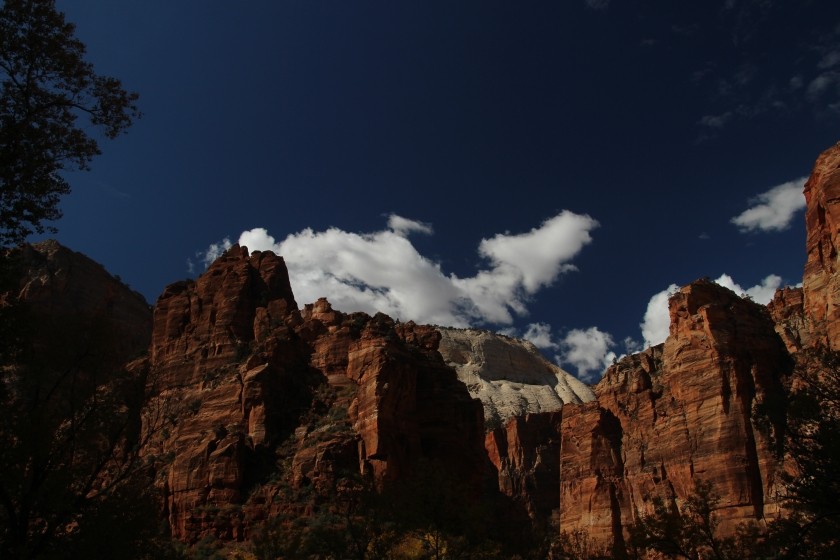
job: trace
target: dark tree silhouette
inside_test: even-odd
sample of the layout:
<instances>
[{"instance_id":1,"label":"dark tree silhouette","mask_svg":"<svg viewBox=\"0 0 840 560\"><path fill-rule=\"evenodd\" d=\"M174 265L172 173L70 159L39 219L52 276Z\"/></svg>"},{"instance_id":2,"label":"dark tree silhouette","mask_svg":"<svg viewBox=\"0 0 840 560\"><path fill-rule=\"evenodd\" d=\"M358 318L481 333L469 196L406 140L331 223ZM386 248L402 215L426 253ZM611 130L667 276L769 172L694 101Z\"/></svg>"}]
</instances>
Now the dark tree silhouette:
<instances>
[{"instance_id":1,"label":"dark tree silhouette","mask_svg":"<svg viewBox=\"0 0 840 560\"><path fill-rule=\"evenodd\" d=\"M840 437L840 352L818 349L804 353L799 359L787 405L788 433L785 442L785 451L794 468L792 473L785 474L786 492L783 503L789 512L785 517L773 523L770 528L769 542L779 558L826 559L840 557Z\"/></svg>"},{"instance_id":2,"label":"dark tree silhouette","mask_svg":"<svg viewBox=\"0 0 840 560\"><path fill-rule=\"evenodd\" d=\"M120 81L112 77L97 75L90 63L84 60L85 46L74 35L75 26L65 21L64 15L56 10L53 0L5 0L0 12L0 153L0 244L17 244L34 232L55 231L42 223L60 218L59 200L70 191L70 185L60 172L69 169L87 170L92 157L101 153L96 139L87 133L90 124L107 138L112 139L127 129L140 114L135 104L138 94L124 91Z\"/></svg>"},{"instance_id":3,"label":"dark tree silhouette","mask_svg":"<svg viewBox=\"0 0 840 560\"><path fill-rule=\"evenodd\" d=\"M118 366L121 357L112 355L116 335L110 322L87 316L32 319L25 305L2 308L1 319L14 312L16 327L24 331L20 341L4 348L0 370L0 473L0 558L46 558L85 557L85 552L97 551L110 557L136 558L142 547L157 538L159 530L157 497L140 450L164 421L166 410L147 408L143 412L147 426L141 433L141 404L145 399L147 376L142 372L130 372Z\"/></svg>"}]
</instances>

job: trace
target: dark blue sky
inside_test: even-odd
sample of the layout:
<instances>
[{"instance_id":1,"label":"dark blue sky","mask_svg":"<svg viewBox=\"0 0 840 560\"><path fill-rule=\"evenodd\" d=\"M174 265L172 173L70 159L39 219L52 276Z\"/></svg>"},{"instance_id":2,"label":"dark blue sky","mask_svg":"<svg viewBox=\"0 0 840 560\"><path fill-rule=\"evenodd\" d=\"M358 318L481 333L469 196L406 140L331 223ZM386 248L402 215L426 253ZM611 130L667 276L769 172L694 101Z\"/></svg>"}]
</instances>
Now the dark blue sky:
<instances>
[{"instance_id":1,"label":"dark blue sky","mask_svg":"<svg viewBox=\"0 0 840 560\"><path fill-rule=\"evenodd\" d=\"M786 207L792 217L787 229L769 229L765 221L745 232L730 220L756 204L754 197L807 175L818 153L840 139L840 4L833 0L681 2L582 0L555 2L355 2L58 0L99 72L120 77L126 87L138 91L144 117L123 137L107 145L90 172L69 175L74 191L65 201L57 239L103 263L153 302L166 284L188 275L187 259L199 273L209 246L262 227L278 242L311 227L313 233L293 239L302 270L291 278L297 294L338 281L344 294L322 293L331 299L352 298L348 290L370 287L366 295L388 299L404 321L423 314L437 290L450 290L451 304L436 305L461 321L522 334L528 331L552 355L591 378L601 371L585 361L605 349L623 354L625 337L643 342L639 327L652 296L671 285L726 273L746 290L777 274L782 285L800 282L805 255L801 203ZM361 254L369 250L388 257L396 270L412 271L411 258L439 268L441 279L476 279L467 286L382 273L375 278L347 275L353 266L383 266ZM591 235L591 242L569 241L564 230L509 245L510 236L527 233L565 211L598 221L569 229ZM493 296L496 305L509 296L518 303L507 322L492 320L480 298ZM558 263L560 268L534 266L544 275L531 290L527 285L530 258ZM430 226L431 234L418 223L397 235L387 227L392 214ZM480 241L504 233L495 256L478 254ZM345 268L313 280L316 269L346 259Z\"/></svg>"}]
</instances>

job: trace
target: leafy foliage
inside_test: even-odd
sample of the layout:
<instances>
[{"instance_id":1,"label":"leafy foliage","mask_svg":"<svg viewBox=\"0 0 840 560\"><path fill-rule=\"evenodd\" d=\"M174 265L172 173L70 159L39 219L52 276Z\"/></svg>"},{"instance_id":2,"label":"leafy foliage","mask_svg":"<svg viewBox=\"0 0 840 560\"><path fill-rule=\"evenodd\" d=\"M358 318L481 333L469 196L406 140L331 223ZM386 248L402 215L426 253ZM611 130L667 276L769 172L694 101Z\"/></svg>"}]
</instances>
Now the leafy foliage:
<instances>
[{"instance_id":1,"label":"leafy foliage","mask_svg":"<svg viewBox=\"0 0 840 560\"><path fill-rule=\"evenodd\" d=\"M60 173L66 169L87 170L91 159L100 153L98 142L87 132L88 124L100 130L106 138L113 139L128 128L140 114L135 104L138 94L124 91L120 81L112 77L97 75L90 63L84 60L85 45L74 36L75 25L65 21L64 16L55 9L54 0L6 0L0 12L0 155L0 243L18 243L34 232L40 233L48 229L41 222L59 219L59 198L70 191L70 185Z\"/></svg>"},{"instance_id":2,"label":"leafy foliage","mask_svg":"<svg viewBox=\"0 0 840 560\"><path fill-rule=\"evenodd\" d=\"M104 554L111 557L139 558L152 549L162 552L157 497L150 486L149 472L139 454L144 441L160 423L154 415L163 411L148 410L149 431L140 433L140 405L144 398L145 374L123 370L118 334L106 318L75 313L70 315L36 312L28 305L14 302L13 293L5 292L0 310L0 325L13 325L15 336L0 340L0 470L0 558L65 558ZM11 257L6 256L1 264L4 271L13 269ZM8 286L12 275L4 276Z\"/></svg>"},{"instance_id":3,"label":"leafy foliage","mask_svg":"<svg viewBox=\"0 0 840 560\"><path fill-rule=\"evenodd\" d=\"M689 560L732 560L750 558L759 539L759 533L750 526L742 524L736 537L719 537L717 529L720 521L715 513L720 500L711 483L697 480L693 493L686 498L681 509L672 502L670 504L660 499L655 500L653 514L642 517L630 530L630 556L636 556L645 551L655 551L667 558L681 558Z\"/></svg>"},{"instance_id":4,"label":"leafy foliage","mask_svg":"<svg viewBox=\"0 0 840 560\"><path fill-rule=\"evenodd\" d=\"M787 457L793 462L794 472L783 475L786 487L784 503L790 514L770 526L769 540L780 558L791 558L815 559L840 557L840 437L840 353L822 350L804 353L795 372L787 410L788 415L786 446Z\"/></svg>"}]
</instances>

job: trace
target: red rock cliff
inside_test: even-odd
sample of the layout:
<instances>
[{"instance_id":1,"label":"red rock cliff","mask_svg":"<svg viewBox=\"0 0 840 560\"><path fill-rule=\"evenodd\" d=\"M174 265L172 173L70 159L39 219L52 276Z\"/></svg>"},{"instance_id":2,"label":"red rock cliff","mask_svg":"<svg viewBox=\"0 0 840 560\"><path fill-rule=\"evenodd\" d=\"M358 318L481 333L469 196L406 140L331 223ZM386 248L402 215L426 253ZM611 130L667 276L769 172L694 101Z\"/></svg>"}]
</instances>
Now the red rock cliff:
<instances>
[{"instance_id":1,"label":"red rock cliff","mask_svg":"<svg viewBox=\"0 0 840 560\"><path fill-rule=\"evenodd\" d=\"M109 341L108 350L112 367L121 367L126 360L143 352L148 348L151 325L151 308L139 293L134 292L100 265L84 255L64 247L53 239L33 244L25 244L8 253L18 269L15 275L19 277L17 285L9 294L0 297L0 302L11 296L25 305L41 324L41 334L45 334L51 324L68 336L74 335L70 330L77 329L76 336L83 336L95 326L103 332L107 331Z\"/></svg>"},{"instance_id":2,"label":"red rock cliff","mask_svg":"<svg viewBox=\"0 0 840 560\"><path fill-rule=\"evenodd\" d=\"M296 428L301 411L308 406L317 377L309 366L309 348L294 334L291 325L300 321L284 262L272 253L254 252L235 246L213 263L200 279L172 284L161 295L155 308L149 363L149 381L158 396L149 404L147 429L158 429L157 447L149 452L159 459L167 516L174 536L192 540L210 532L224 538L242 538L238 523L219 523L218 512L242 505L246 491L275 467L274 448Z\"/></svg>"},{"instance_id":3,"label":"red rock cliff","mask_svg":"<svg viewBox=\"0 0 840 560\"><path fill-rule=\"evenodd\" d=\"M497 472L499 490L523 506L525 511L535 521L546 521L559 506L559 464L561 411L553 412L534 413L511 418L506 424L486 433L485 446L490 460Z\"/></svg>"},{"instance_id":4,"label":"red rock cliff","mask_svg":"<svg viewBox=\"0 0 840 560\"><path fill-rule=\"evenodd\" d=\"M671 333L664 345L626 358L610 368L596 388L597 402L581 406L572 404L563 409L561 453L561 529L586 528L592 537L605 545L622 542L624 529L641 513L649 512L654 495L679 502L692 492L696 479L711 482L722 497L719 513L724 531L732 531L739 522L750 520L761 522L778 511L773 500L779 466L767 431L758 428L754 417L755 406L768 395L783 392L781 381L790 371L791 361L767 310L711 282L699 281L681 289L670 301Z\"/></svg>"},{"instance_id":5,"label":"red rock cliff","mask_svg":"<svg viewBox=\"0 0 840 560\"><path fill-rule=\"evenodd\" d=\"M840 349L840 279L838 275L838 248L840 244L840 143L821 153L816 162L811 175L804 188L806 200L807 259L803 276L804 310L814 339L811 343L822 343L833 349Z\"/></svg>"},{"instance_id":6,"label":"red rock cliff","mask_svg":"<svg viewBox=\"0 0 840 560\"><path fill-rule=\"evenodd\" d=\"M166 497L166 512L174 536L192 542L209 533L225 539L246 539L250 525L282 506L278 487L269 481L287 476L293 486L315 485L316 490L327 488L340 471L353 471L379 482L407 476L418 461L429 460L446 464L460 481L478 486L487 463L483 448L483 418L481 404L473 399L436 350L441 335L431 327L397 323L385 315L345 314L335 310L323 299L298 311L282 258L269 253L248 253L246 248L233 247L194 282L181 282L168 287L157 303L149 367L160 388L158 409L176 406L152 453L158 458Z\"/></svg>"}]
</instances>

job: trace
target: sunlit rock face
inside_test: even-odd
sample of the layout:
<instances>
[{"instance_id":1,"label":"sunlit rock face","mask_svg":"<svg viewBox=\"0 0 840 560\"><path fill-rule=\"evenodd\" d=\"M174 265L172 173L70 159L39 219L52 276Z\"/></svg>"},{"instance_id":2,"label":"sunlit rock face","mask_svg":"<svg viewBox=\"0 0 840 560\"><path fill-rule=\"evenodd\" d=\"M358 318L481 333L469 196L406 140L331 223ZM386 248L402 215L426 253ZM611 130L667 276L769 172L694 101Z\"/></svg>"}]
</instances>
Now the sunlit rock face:
<instances>
[{"instance_id":1,"label":"sunlit rock face","mask_svg":"<svg viewBox=\"0 0 840 560\"><path fill-rule=\"evenodd\" d=\"M441 335L432 327L397 322L383 314L341 313L324 299L297 309L283 259L269 252L254 252L235 246L218 259L196 280L173 284L166 289L156 305L148 370L157 396L148 404L149 419L164 416L167 420L148 453L159 467L159 480L165 496L164 508L173 536L190 543L209 535L224 539L246 540L255 524L287 506L281 490L284 484L327 492L341 473L352 473L377 483L409 476L419 463L442 463L459 482L479 490L491 468L485 452L482 408L436 350Z\"/></svg>"},{"instance_id":2,"label":"sunlit rock face","mask_svg":"<svg viewBox=\"0 0 840 560\"><path fill-rule=\"evenodd\" d=\"M319 381L309 364L310 348L294 333L294 326L302 321L290 288L284 260L272 253L248 252L247 248L234 246L217 260L198 279L168 285L156 303L148 365L149 392L154 396L147 405L145 429L157 432L147 453L159 466L158 480L165 497L164 510L173 536L190 542L209 534L228 539L244 538L244 526L232 514L220 522L219 513L242 505L250 489L277 465L273 451L295 431L301 411L310 405L313 386Z\"/></svg>"},{"instance_id":3,"label":"sunlit rock face","mask_svg":"<svg viewBox=\"0 0 840 560\"><path fill-rule=\"evenodd\" d=\"M773 320L777 332L784 342L788 350L792 354L810 345L813 338L809 330L810 327L804 313L804 290L800 287L786 287L778 290L767 306Z\"/></svg>"},{"instance_id":4,"label":"sunlit rock face","mask_svg":"<svg viewBox=\"0 0 840 560\"><path fill-rule=\"evenodd\" d=\"M772 442L783 434L782 417L771 415L765 424L756 415L757 407L784 393L783 382L791 372L792 361L768 310L710 281L698 281L681 289L670 299L671 333L664 344L625 358L609 368L595 389L597 402L564 408L561 430L560 511L561 529L587 528L592 537L605 545L623 542L627 529L640 515L651 512L654 496L679 503L692 493L696 480L711 482L721 498L717 514L723 533L732 534L739 523L747 521L762 523L778 514L779 473L782 467Z\"/></svg>"},{"instance_id":5,"label":"sunlit rock face","mask_svg":"<svg viewBox=\"0 0 840 560\"><path fill-rule=\"evenodd\" d=\"M512 417L533 413L559 411L565 403L582 403L594 399L594 394L588 386L543 357L535 346L529 342L481 330L440 328L441 338L438 349L445 362L456 370L458 377L467 387L473 397L480 399L484 408L485 420L491 428L503 424Z\"/></svg>"},{"instance_id":6,"label":"sunlit rock face","mask_svg":"<svg viewBox=\"0 0 840 560\"><path fill-rule=\"evenodd\" d=\"M806 201L807 259L803 277L804 311L810 327L811 343L824 344L835 350L840 349L840 273L838 265L838 248L840 244L840 142L822 153L816 161L811 175L804 187Z\"/></svg>"},{"instance_id":7,"label":"sunlit rock face","mask_svg":"<svg viewBox=\"0 0 840 560\"><path fill-rule=\"evenodd\" d=\"M840 242L840 143L820 154L804 187L807 256L801 288L782 288L765 308L701 280L685 287L670 299L670 335L664 344L626 358L610 368L595 389L597 401L581 406L568 406L563 409L560 468L560 529L584 529L606 549L623 544L627 528L640 515L651 511L651 500L657 496L678 504L690 494L696 480L710 481L721 498L717 514L722 534L733 534L739 522L748 521L760 525L779 515L780 473L784 467L774 443L781 440L784 429L783 411L772 403L783 402L793 366L801 350L820 346L840 350L840 272L837 265Z\"/></svg>"}]
</instances>

